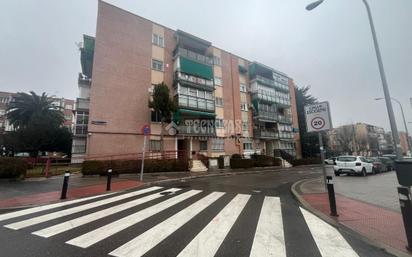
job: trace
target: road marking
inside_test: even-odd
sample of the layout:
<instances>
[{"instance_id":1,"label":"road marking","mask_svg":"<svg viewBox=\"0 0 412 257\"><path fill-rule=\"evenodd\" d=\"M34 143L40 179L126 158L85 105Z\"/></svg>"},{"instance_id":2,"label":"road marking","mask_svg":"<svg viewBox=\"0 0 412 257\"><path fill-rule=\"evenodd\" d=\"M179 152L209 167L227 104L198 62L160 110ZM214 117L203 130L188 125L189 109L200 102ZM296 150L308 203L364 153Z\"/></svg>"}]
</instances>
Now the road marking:
<instances>
[{"instance_id":1,"label":"road marking","mask_svg":"<svg viewBox=\"0 0 412 257\"><path fill-rule=\"evenodd\" d=\"M85 201L99 198L114 194L115 193L109 193L107 194L99 195L73 200L56 203L52 204L44 205L13 212L8 213L0 215L0 221L22 216L47 210L59 207L67 206L68 205L83 202Z\"/></svg>"},{"instance_id":2,"label":"road marking","mask_svg":"<svg viewBox=\"0 0 412 257\"><path fill-rule=\"evenodd\" d=\"M178 188L171 188L155 194L150 195L137 199L118 205L96 212L74 219L37 231L33 232L32 234L47 238L66 231L77 227L91 222L108 216L139 205L158 198L159 198L165 195L161 193L168 192L173 193L182 190Z\"/></svg>"},{"instance_id":3,"label":"road marking","mask_svg":"<svg viewBox=\"0 0 412 257\"><path fill-rule=\"evenodd\" d=\"M300 207L302 213L312 235L320 252L323 257L328 257L332 256L337 257L359 257L358 255L347 242L343 236L333 227L304 209Z\"/></svg>"},{"instance_id":4,"label":"road marking","mask_svg":"<svg viewBox=\"0 0 412 257\"><path fill-rule=\"evenodd\" d=\"M209 257L207 256L213 257L219 248L228 233L247 203L250 197L250 195L239 194L216 215L210 223L187 245L177 257L191 257L196 256Z\"/></svg>"},{"instance_id":5,"label":"road marking","mask_svg":"<svg viewBox=\"0 0 412 257\"><path fill-rule=\"evenodd\" d=\"M283 227L283 222L281 210L280 197L273 197L267 196L264 200L258 222L251 250L250 257L259 257L263 256L272 257L286 257L286 252Z\"/></svg>"},{"instance_id":6,"label":"road marking","mask_svg":"<svg viewBox=\"0 0 412 257\"><path fill-rule=\"evenodd\" d=\"M140 195L149 192L156 190L161 189L161 187L152 187L120 195L102 200L94 202L63 210L51 213L14 223L8 224L3 226L12 229L17 230L40 223L69 215L100 206L131 197Z\"/></svg>"},{"instance_id":7,"label":"road marking","mask_svg":"<svg viewBox=\"0 0 412 257\"><path fill-rule=\"evenodd\" d=\"M111 223L68 241L65 243L84 248L86 248L104 239L121 231L146 219L170 207L195 195L201 192L200 190L191 190L186 192L145 209L130 215Z\"/></svg>"},{"instance_id":8,"label":"road marking","mask_svg":"<svg viewBox=\"0 0 412 257\"><path fill-rule=\"evenodd\" d=\"M214 192L210 194L174 215L137 237L116 249L108 254L110 255L120 257L136 257L141 256L155 246L182 226L225 194L226 193L220 192Z\"/></svg>"}]
</instances>

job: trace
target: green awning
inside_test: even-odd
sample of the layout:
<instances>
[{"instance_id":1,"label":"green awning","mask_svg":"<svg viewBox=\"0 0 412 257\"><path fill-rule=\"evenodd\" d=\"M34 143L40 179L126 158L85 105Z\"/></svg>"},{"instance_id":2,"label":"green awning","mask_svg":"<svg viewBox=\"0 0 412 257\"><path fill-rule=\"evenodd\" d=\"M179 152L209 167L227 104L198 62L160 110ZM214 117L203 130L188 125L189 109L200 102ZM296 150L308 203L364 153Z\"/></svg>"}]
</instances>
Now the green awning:
<instances>
[{"instance_id":1,"label":"green awning","mask_svg":"<svg viewBox=\"0 0 412 257\"><path fill-rule=\"evenodd\" d=\"M210 117L215 117L216 115L215 113L209 112L198 111L186 109L179 109L178 112L180 112L182 114L193 115L197 116Z\"/></svg>"},{"instance_id":2,"label":"green awning","mask_svg":"<svg viewBox=\"0 0 412 257\"><path fill-rule=\"evenodd\" d=\"M180 70L185 73L211 80L213 79L213 73L212 66L205 64L200 63L189 59L182 56L180 56Z\"/></svg>"}]
</instances>

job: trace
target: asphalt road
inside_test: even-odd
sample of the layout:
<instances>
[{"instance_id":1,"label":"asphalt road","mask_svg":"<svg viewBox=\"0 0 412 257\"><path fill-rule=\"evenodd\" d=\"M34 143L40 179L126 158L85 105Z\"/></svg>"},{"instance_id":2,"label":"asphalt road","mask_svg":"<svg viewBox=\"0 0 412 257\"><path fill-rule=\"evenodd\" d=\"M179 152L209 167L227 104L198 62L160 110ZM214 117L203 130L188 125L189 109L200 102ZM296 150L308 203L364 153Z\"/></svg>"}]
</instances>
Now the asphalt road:
<instances>
[{"instance_id":1,"label":"asphalt road","mask_svg":"<svg viewBox=\"0 0 412 257\"><path fill-rule=\"evenodd\" d=\"M160 188L153 187L73 202L62 206L48 206L0 215L0 237L1 247L0 256L51 256L55 257L72 256L80 257L115 256L237 256L253 256L352 257L377 257L390 256L382 251L364 243L350 235L347 231L335 229L308 212L301 209L290 193L290 185L299 179L320 176L320 170L312 168L295 168L278 172L268 172L259 174L224 177L206 178L164 185Z\"/></svg>"}]
</instances>

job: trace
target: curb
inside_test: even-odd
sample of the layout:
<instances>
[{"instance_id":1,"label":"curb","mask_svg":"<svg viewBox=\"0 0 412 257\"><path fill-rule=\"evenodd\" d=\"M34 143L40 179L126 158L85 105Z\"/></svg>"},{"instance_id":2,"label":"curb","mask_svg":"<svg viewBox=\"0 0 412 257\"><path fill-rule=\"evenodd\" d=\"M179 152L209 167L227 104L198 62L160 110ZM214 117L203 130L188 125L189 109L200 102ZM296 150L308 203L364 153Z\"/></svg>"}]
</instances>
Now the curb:
<instances>
[{"instance_id":1,"label":"curb","mask_svg":"<svg viewBox=\"0 0 412 257\"><path fill-rule=\"evenodd\" d=\"M175 182L185 182L188 180L192 180L201 178L216 177L226 177L240 175L255 174L267 172L278 172L284 168L278 167L271 167L273 168L268 168L260 170L248 171L230 172L226 172L211 174L196 175L184 177L170 179L166 179L157 181L148 182L138 186L125 189L117 190L119 191L111 191L98 194L95 195L101 195L106 194L111 192L115 194L125 192L131 190L133 190L137 188L163 184ZM46 203L20 206L0 208L0 212L5 211L12 211L26 208L30 208L45 205L60 202L64 202L57 200ZM83 197L79 197L78 200ZM72 199L66 199L69 200L74 200Z\"/></svg>"},{"instance_id":2,"label":"curb","mask_svg":"<svg viewBox=\"0 0 412 257\"><path fill-rule=\"evenodd\" d=\"M400 257L411 257L412 255L387 245L381 242L374 239L369 238L349 227L341 223L335 219L319 211L313 207L297 192L296 188L302 184L313 180L317 180L319 178L311 179L306 179L300 180L294 183L291 187L291 192L294 197L304 208L308 210L312 213L326 222L339 230L343 229L352 236L366 243L384 251L390 254Z\"/></svg>"}]
</instances>

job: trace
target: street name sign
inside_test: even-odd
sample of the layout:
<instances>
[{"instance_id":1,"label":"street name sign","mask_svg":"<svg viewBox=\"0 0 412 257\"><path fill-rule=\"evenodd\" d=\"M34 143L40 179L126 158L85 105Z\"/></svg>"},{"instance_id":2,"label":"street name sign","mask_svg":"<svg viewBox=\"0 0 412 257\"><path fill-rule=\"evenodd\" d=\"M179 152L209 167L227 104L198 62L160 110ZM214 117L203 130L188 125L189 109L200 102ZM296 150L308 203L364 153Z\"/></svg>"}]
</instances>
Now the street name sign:
<instances>
[{"instance_id":1,"label":"street name sign","mask_svg":"<svg viewBox=\"0 0 412 257\"><path fill-rule=\"evenodd\" d=\"M328 130L332 129L332 125L330 112L329 103L327 102L321 102L321 103L310 105L304 107L306 122L307 128L307 132L316 132Z\"/></svg>"}]
</instances>

